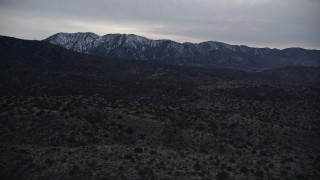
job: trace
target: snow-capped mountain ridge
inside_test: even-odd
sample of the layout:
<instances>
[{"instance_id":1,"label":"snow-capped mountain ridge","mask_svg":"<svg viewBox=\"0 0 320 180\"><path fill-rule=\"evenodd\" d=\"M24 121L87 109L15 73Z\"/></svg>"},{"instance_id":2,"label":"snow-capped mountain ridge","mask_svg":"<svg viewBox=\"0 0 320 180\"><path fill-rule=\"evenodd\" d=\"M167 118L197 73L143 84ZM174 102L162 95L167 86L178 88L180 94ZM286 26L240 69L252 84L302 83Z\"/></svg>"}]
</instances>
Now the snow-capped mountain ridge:
<instances>
[{"instance_id":1,"label":"snow-capped mountain ridge","mask_svg":"<svg viewBox=\"0 0 320 180\"><path fill-rule=\"evenodd\" d=\"M213 41L209 41L198 43L188 43L190 42L181 43L169 40L153 40L145 37L132 34L107 34L102 36L89 32L83 33L58 33L43 40L53 44L58 45L71 50L83 53L116 58L123 58L141 60L151 60L159 63L180 64L225 68L232 68L249 70L281 67L294 65L311 66L320 66L320 51L314 50L309 50L290 48L282 50L266 48L255 48L242 45L232 45L220 42Z\"/></svg>"},{"instance_id":2,"label":"snow-capped mountain ridge","mask_svg":"<svg viewBox=\"0 0 320 180\"><path fill-rule=\"evenodd\" d=\"M145 37L133 34L108 34L101 36L94 33L89 32L67 33L63 33L61 32L49 37L44 40L57 45L66 47L66 48L71 50L72 46L82 45L87 45L92 43L96 46L100 45L106 41L113 41L117 38L119 44L117 45L121 45L121 41L124 41L127 45L130 44L135 47L138 44L142 44L147 45L153 47L160 47L163 42L168 42L169 47L181 48L180 46L192 45L195 46L200 46L206 44L213 47L210 49L216 49L223 48L235 50L234 46L239 46L237 45L230 45L225 43L214 41L207 41L199 43L193 43L187 42L181 43L166 39L153 40ZM244 47L249 48L248 46L240 45L240 47ZM77 52L82 52L81 50Z\"/></svg>"}]
</instances>

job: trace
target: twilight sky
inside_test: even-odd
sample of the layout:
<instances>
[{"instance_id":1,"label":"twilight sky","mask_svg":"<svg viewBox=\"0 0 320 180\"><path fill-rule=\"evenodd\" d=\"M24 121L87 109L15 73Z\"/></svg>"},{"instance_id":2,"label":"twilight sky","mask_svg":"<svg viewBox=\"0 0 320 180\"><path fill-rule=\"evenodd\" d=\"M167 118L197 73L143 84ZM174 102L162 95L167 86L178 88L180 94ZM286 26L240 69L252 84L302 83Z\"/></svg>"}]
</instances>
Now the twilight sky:
<instances>
[{"instance_id":1,"label":"twilight sky","mask_svg":"<svg viewBox=\"0 0 320 180\"><path fill-rule=\"evenodd\" d=\"M309 49L320 49L320 0L0 0L0 35L12 36L19 38L40 40L58 32L93 32L100 35L111 33L124 33L141 35L153 39L169 39L181 42L198 42L211 40L234 44L258 47L284 48L289 47L301 47Z\"/></svg>"}]
</instances>

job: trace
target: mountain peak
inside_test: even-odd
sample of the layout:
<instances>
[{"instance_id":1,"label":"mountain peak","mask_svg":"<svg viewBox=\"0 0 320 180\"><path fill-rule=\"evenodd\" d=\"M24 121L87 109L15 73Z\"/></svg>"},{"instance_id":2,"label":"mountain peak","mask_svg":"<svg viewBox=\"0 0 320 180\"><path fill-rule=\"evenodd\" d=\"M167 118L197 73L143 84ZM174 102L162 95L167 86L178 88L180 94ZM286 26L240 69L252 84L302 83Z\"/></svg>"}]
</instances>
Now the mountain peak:
<instances>
[{"instance_id":1,"label":"mountain peak","mask_svg":"<svg viewBox=\"0 0 320 180\"><path fill-rule=\"evenodd\" d=\"M69 33L60 32L51 36L44 40L53 44L58 45L64 47L68 49L71 49L78 52L89 53L91 49L97 46L101 40L101 36L98 35L94 33L89 32L85 32Z\"/></svg>"}]
</instances>

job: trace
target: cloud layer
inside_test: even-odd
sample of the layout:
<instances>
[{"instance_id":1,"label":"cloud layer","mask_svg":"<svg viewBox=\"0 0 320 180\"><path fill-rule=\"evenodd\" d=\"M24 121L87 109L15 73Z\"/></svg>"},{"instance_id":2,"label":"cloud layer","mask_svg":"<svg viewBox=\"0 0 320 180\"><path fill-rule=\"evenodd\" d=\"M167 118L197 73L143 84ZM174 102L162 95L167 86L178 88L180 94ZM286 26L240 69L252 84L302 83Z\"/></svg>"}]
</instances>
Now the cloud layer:
<instances>
[{"instance_id":1,"label":"cloud layer","mask_svg":"<svg viewBox=\"0 0 320 180\"><path fill-rule=\"evenodd\" d=\"M101 35L109 33L133 33L156 39L170 39L182 42L188 41L197 42L211 40L220 41L232 44L245 44L250 46L283 48L288 47L301 47L313 49L320 49L320 0L314 0L220 0L176 0L172 1L166 0L66 0L1 0L0 5L0 34L29 39L42 39L58 32L94 32Z\"/></svg>"}]
</instances>

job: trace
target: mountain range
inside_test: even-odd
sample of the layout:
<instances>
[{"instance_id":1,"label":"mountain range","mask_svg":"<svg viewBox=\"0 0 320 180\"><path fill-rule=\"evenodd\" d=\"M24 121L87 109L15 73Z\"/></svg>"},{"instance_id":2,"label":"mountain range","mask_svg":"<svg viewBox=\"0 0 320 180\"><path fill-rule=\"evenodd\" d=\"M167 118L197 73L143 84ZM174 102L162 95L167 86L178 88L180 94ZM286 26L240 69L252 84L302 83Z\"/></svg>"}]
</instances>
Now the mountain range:
<instances>
[{"instance_id":1,"label":"mountain range","mask_svg":"<svg viewBox=\"0 0 320 180\"><path fill-rule=\"evenodd\" d=\"M154 40L132 34L109 34L102 36L93 33L88 32L84 33L58 33L43 40L73 51L105 57L140 60L146 60L159 63L170 64L196 66L202 66L210 68L225 68L255 71L292 66L320 66L320 50L308 50L300 48L288 48L283 50L266 48L255 48L242 45L231 45L220 42L210 41L198 43L180 43L170 40Z\"/></svg>"},{"instance_id":2,"label":"mountain range","mask_svg":"<svg viewBox=\"0 0 320 180\"><path fill-rule=\"evenodd\" d=\"M237 70L163 64L145 60L136 60L102 57L77 52L43 41L32 41L0 36L0 179L173 179L215 179L219 180L240 179L317 179L320 175L319 167L320 137L319 113L320 103L320 68L295 66L252 72Z\"/></svg>"}]
</instances>

